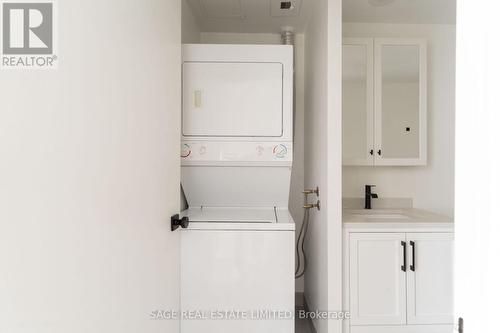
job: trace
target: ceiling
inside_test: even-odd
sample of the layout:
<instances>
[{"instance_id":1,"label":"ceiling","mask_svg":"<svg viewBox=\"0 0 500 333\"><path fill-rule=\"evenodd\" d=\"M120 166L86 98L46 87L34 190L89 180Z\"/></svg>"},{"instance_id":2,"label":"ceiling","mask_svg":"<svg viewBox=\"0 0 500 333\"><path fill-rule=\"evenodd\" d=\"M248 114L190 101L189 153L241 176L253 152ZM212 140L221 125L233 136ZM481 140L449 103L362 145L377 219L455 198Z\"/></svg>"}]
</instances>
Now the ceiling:
<instances>
[{"instance_id":1,"label":"ceiling","mask_svg":"<svg viewBox=\"0 0 500 333\"><path fill-rule=\"evenodd\" d=\"M343 0L343 22L387 23L444 24L455 24L456 8L456 0Z\"/></svg>"},{"instance_id":2,"label":"ceiling","mask_svg":"<svg viewBox=\"0 0 500 333\"><path fill-rule=\"evenodd\" d=\"M292 26L296 32L305 32L313 5L317 0L182 0L187 2L197 20L202 32L266 33L280 33L282 26ZM456 0L343 0L343 22L389 23L404 23L455 24ZM291 2L291 9L281 9L282 2Z\"/></svg>"},{"instance_id":3,"label":"ceiling","mask_svg":"<svg viewBox=\"0 0 500 333\"><path fill-rule=\"evenodd\" d=\"M192 10L197 20L202 32L224 32L247 33L280 33L283 26L292 26L296 32L304 32L311 12L311 7L315 0L182 0L187 2ZM281 2L291 2L291 8L287 9L281 9Z\"/></svg>"}]
</instances>

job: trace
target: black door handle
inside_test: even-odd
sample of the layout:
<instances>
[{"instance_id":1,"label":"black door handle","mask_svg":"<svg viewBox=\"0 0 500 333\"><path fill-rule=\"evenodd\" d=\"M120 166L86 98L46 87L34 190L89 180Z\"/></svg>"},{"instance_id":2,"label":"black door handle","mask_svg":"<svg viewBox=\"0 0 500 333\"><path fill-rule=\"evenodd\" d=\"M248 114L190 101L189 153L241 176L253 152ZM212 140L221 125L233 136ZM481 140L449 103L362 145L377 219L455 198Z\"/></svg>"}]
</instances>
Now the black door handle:
<instances>
[{"instance_id":1,"label":"black door handle","mask_svg":"<svg viewBox=\"0 0 500 333\"><path fill-rule=\"evenodd\" d=\"M401 266L401 270L404 272L406 272L407 268L407 263L406 256L407 258L406 249L406 243L405 241L401 241L401 245L403 248L403 265Z\"/></svg>"},{"instance_id":2,"label":"black door handle","mask_svg":"<svg viewBox=\"0 0 500 333\"><path fill-rule=\"evenodd\" d=\"M412 248L412 262L410 266L410 270L414 272L415 272L415 266L416 268L415 259L415 243L414 241L410 241L410 245Z\"/></svg>"},{"instance_id":3,"label":"black door handle","mask_svg":"<svg viewBox=\"0 0 500 333\"><path fill-rule=\"evenodd\" d=\"M179 214L174 214L176 215L171 216L171 231L172 231L176 230L179 226L183 228L183 229L188 227L189 223L189 218L186 216L179 218Z\"/></svg>"}]
</instances>

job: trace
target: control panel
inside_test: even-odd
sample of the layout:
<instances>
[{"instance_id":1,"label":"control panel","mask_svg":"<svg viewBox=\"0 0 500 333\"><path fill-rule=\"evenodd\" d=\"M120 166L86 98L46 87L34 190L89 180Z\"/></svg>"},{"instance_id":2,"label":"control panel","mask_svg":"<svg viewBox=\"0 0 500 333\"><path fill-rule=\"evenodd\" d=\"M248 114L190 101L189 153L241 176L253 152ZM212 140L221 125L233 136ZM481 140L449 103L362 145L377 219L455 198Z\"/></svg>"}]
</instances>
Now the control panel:
<instances>
[{"instance_id":1,"label":"control panel","mask_svg":"<svg viewBox=\"0 0 500 333\"><path fill-rule=\"evenodd\" d=\"M292 142L224 142L190 141L182 141L181 146L180 156L183 164L190 164L190 162L257 162L275 162L279 161L292 163Z\"/></svg>"}]
</instances>

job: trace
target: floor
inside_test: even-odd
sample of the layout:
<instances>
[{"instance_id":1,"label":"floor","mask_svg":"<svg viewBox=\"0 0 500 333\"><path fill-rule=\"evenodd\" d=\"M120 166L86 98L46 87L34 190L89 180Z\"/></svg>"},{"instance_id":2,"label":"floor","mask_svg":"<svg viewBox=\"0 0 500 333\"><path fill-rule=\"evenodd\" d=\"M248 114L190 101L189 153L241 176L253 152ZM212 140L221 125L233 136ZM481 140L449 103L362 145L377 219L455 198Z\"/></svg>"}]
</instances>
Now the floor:
<instances>
[{"instance_id":1,"label":"floor","mask_svg":"<svg viewBox=\"0 0 500 333\"><path fill-rule=\"evenodd\" d=\"M314 333L313 329L312 328L312 324L309 319L299 319L298 317L298 313L296 313L295 326L295 333Z\"/></svg>"}]
</instances>

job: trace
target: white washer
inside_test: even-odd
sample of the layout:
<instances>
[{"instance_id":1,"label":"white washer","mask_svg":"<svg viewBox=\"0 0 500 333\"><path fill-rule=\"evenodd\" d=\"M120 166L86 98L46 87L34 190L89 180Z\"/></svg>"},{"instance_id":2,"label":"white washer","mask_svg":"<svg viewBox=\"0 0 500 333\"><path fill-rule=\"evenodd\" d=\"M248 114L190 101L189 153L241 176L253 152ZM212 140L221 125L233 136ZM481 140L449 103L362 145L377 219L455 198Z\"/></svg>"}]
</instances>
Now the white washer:
<instances>
[{"instance_id":1,"label":"white washer","mask_svg":"<svg viewBox=\"0 0 500 333\"><path fill-rule=\"evenodd\" d=\"M181 182L190 208L180 214L189 218L190 224L181 234L181 333L254 333L258 332L289 333L294 332L294 256L295 224L288 211L288 201L293 150L292 138L293 92L293 47L286 45L193 45L183 45L183 106L181 160Z\"/></svg>"},{"instance_id":2,"label":"white washer","mask_svg":"<svg viewBox=\"0 0 500 333\"><path fill-rule=\"evenodd\" d=\"M182 311L195 310L205 313L216 310L240 312L248 317L232 320L229 314L221 320L196 320L183 320L181 324L182 332L205 332L209 333L234 332L245 333L268 332L293 332L294 291L294 223L287 211L270 208L191 208L183 213L190 218L189 229L183 230L181 237L181 303Z\"/></svg>"}]
</instances>

